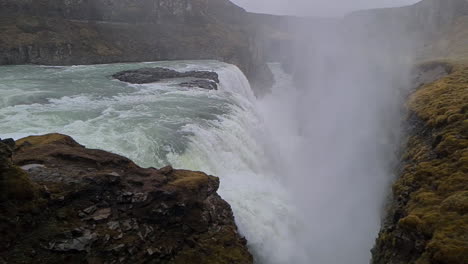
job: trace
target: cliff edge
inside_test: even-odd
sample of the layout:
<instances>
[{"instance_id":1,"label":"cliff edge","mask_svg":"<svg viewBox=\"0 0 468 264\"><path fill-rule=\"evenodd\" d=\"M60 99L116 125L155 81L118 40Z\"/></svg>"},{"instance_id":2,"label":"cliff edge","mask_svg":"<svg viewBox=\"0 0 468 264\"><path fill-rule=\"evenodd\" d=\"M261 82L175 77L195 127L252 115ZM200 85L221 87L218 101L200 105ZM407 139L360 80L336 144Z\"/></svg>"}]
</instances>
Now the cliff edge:
<instances>
[{"instance_id":1,"label":"cliff edge","mask_svg":"<svg viewBox=\"0 0 468 264\"><path fill-rule=\"evenodd\" d=\"M153 168L143 169L124 157L103 151L84 148L67 135L49 134L42 136L32 136L17 141L5 140L0 142L0 248L0 263L182 263L252 263L253 259L246 246L246 240L239 235L230 206L216 192L219 186L219 179L200 172L177 170L168 167L157 170Z\"/></svg>"},{"instance_id":2,"label":"cliff edge","mask_svg":"<svg viewBox=\"0 0 468 264\"><path fill-rule=\"evenodd\" d=\"M434 72L437 67L446 69L448 75L437 80L424 84L410 96L407 105L409 113L408 120L407 142L402 161L400 176L393 186L393 198L389 205L386 218L372 253L374 264L423 264L427 263L450 264L468 263L468 100L468 65L459 63L453 64L442 62L430 62L419 66L420 73Z\"/></svg>"}]
</instances>

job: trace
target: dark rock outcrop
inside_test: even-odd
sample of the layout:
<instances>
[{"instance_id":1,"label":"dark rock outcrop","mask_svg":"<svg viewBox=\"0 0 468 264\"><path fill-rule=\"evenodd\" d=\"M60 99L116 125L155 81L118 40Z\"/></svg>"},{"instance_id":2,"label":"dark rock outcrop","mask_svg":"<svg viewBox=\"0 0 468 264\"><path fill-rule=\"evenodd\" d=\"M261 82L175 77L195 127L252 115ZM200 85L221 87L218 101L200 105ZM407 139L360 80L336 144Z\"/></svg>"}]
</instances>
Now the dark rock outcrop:
<instances>
[{"instance_id":1,"label":"dark rock outcrop","mask_svg":"<svg viewBox=\"0 0 468 264\"><path fill-rule=\"evenodd\" d=\"M203 59L215 59L237 65L247 76L257 91L264 91L273 83L273 77L267 65L262 43L257 37L257 29L249 23L246 11L227 0L109 0L81 1L49 0L40 1L20 0L1 0L0 8L0 64L24 64L28 63L54 65L87 64L146 61Z\"/></svg>"},{"instance_id":2,"label":"dark rock outcrop","mask_svg":"<svg viewBox=\"0 0 468 264\"><path fill-rule=\"evenodd\" d=\"M181 86L193 87L197 87L209 89L217 89L217 85L219 82L219 77L216 72L206 71L194 71L180 72L170 69L158 67L153 68L144 68L133 70L129 70L116 73L112 77L121 81L136 84L141 84L157 82L167 79L182 78L196 78L202 80L194 80L189 82L181 83Z\"/></svg>"},{"instance_id":3,"label":"dark rock outcrop","mask_svg":"<svg viewBox=\"0 0 468 264\"><path fill-rule=\"evenodd\" d=\"M238 233L230 206L216 194L220 179L200 172L178 170L168 167L160 169L143 169L124 157L99 150L86 149L67 136L56 134L24 138L16 142L16 149L13 154L14 165L9 159L11 147L5 148L6 144L0 142L2 168L0 186L1 190L0 211L0 262L15 263L252 263L252 257L246 247L246 241ZM21 178L21 181L4 179ZM9 190L12 186L19 191ZM5 170L5 166L12 169Z\"/></svg>"},{"instance_id":4,"label":"dark rock outcrop","mask_svg":"<svg viewBox=\"0 0 468 264\"><path fill-rule=\"evenodd\" d=\"M211 90L217 90L218 88L216 82L208 80L192 80L194 81L184 82L179 84L179 86L193 88L193 87L206 89Z\"/></svg>"}]
</instances>

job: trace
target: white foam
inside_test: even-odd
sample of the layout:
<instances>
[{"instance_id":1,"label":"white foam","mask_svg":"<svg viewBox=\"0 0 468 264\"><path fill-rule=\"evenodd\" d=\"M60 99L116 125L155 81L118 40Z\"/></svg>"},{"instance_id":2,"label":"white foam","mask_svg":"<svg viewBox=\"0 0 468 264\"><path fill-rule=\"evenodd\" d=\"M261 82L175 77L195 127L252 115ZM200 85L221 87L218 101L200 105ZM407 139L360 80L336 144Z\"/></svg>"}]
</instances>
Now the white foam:
<instances>
[{"instance_id":1,"label":"white foam","mask_svg":"<svg viewBox=\"0 0 468 264\"><path fill-rule=\"evenodd\" d=\"M245 76L236 66L213 61L198 62L171 62L136 64L99 65L36 69L38 78L42 76L40 71L53 71L57 79L79 80L86 75L90 82L77 82L76 86L64 84L60 89L62 96L49 98L47 102L27 105L18 105L0 108L0 133L2 137L11 136L17 139L26 135L56 132L70 135L88 147L105 149L126 156L144 166L163 167L169 162L175 167L203 171L221 177L221 186L219 192L232 206L240 232L247 237L250 246L259 263L277 264L298 262L303 256L295 238L302 224L277 174L269 165L271 161L267 154L264 137L266 132L258 110L257 101ZM137 85L130 85L104 78L114 71L138 67L143 65L171 67L177 70L215 70L219 75L220 83L218 92L202 89L184 89L171 82ZM46 79L51 74L43 72L43 85L56 79ZM54 93L49 87L44 86L45 92ZM6 91L0 90L2 96Z\"/></svg>"}]
</instances>

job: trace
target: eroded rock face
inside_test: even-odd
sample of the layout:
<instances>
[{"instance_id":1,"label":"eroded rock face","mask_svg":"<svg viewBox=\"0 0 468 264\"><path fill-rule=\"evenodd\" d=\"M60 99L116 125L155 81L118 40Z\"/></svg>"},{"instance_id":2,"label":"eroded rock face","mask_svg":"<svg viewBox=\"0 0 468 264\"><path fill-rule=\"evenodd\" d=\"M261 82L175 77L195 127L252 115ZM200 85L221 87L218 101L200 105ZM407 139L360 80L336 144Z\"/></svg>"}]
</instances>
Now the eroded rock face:
<instances>
[{"instance_id":1,"label":"eroded rock face","mask_svg":"<svg viewBox=\"0 0 468 264\"><path fill-rule=\"evenodd\" d=\"M124 157L103 151L87 149L67 136L55 134L25 138L17 141L13 159L17 166L38 165L42 166L29 166L27 172L20 170L37 189L37 195L32 198L29 206L20 206L14 198L0 201L1 214L0 223L0 259L8 263L252 263L252 257L246 248L246 240L238 234L230 206L216 192L219 186L219 179L200 172L177 170L167 167L160 170L152 168L143 169Z\"/></svg>"}]
</instances>

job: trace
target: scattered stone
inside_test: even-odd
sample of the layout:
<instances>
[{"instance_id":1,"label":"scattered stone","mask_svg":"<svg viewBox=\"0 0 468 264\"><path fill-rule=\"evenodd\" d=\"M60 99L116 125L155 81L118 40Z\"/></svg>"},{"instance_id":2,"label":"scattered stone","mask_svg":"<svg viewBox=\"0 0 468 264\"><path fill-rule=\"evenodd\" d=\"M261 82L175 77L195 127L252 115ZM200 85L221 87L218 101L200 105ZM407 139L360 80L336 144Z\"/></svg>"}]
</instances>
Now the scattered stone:
<instances>
[{"instance_id":1,"label":"scattered stone","mask_svg":"<svg viewBox=\"0 0 468 264\"><path fill-rule=\"evenodd\" d=\"M105 209L100 209L95 212L91 217L92 220L97 221L104 220L110 217L111 213L111 208L103 208Z\"/></svg>"}]
</instances>

